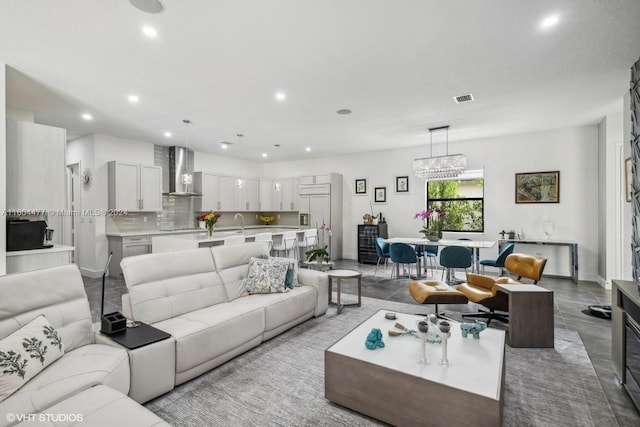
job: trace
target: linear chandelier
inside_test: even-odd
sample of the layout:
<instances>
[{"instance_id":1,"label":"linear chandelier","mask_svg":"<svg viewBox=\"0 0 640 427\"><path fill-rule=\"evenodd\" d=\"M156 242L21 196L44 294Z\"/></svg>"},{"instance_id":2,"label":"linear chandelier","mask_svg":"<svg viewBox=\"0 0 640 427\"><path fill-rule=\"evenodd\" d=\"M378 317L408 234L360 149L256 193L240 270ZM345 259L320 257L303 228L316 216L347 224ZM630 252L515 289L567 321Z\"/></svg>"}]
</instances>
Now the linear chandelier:
<instances>
[{"instance_id":1,"label":"linear chandelier","mask_svg":"<svg viewBox=\"0 0 640 427\"><path fill-rule=\"evenodd\" d=\"M430 157L414 159L413 163L413 167L415 175L422 179L429 180L448 178L454 178L461 174L466 169L466 157L461 154L455 154L449 155L448 150L448 134L449 126L441 126L443 127L429 128L430 136ZM433 156L433 131L446 130L446 150L447 154L443 156Z\"/></svg>"}]
</instances>

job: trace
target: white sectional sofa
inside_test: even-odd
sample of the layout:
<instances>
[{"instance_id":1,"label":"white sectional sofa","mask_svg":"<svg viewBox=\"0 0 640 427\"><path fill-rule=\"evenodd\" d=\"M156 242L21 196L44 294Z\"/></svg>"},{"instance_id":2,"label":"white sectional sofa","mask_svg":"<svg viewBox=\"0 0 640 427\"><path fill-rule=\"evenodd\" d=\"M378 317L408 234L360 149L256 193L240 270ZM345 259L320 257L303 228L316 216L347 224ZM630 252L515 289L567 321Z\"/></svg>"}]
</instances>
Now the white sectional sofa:
<instances>
[{"instance_id":1,"label":"white sectional sofa","mask_svg":"<svg viewBox=\"0 0 640 427\"><path fill-rule=\"evenodd\" d=\"M67 416L68 421L81 419L80 426L152 426L169 425L127 396L130 388L130 368L128 355L125 350L108 345L96 344L88 301L81 276L75 264L23 273L0 276L0 343L6 346L29 324L42 314L62 340L62 356L45 367L15 391L0 401L0 426L24 425L67 425L72 423L53 422ZM4 376L0 389L6 388L10 368L4 360L4 368L0 368L0 375ZM33 362L29 356L25 356L29 363ZM49 352L54 351L49 342Z\"/></svg>"},{"instance_id":2,"label":"white sectional sofa","mask_svg":"<svg viewBox=\"0 0 640 427\"><path fill-rule=\"evenodd\" d=\"M324 314L328 306L328 275L314 270L296 269L299 286L283 293L245 295L244 280L248 276L250 258L268 256L268 245L264 241L234 246L224 246L144 255L124 258L121 264L128 292L123 298L123 309L128 318L146 323L171 334L175 340L175 385L185 382L217 366L304 321ZM144 395L154 395L153 390L147 390Z\"/></svg>"}]
</instances>

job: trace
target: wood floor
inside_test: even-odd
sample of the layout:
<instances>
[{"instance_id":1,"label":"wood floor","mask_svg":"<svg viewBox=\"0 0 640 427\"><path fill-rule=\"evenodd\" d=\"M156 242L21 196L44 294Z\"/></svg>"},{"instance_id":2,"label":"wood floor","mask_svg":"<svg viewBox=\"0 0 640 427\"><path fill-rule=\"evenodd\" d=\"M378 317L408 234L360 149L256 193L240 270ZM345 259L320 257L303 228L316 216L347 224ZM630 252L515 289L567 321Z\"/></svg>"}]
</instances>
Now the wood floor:
<instances>
[{"instance_id":1,"label":"wood floor","mask_svg":"<svg viewBox=\"0 0 640 427\"><path fill-rule=\"evenodd\" d=\"M610 321L593 317L582 312L590 305L611 305L611 292L592 282L580 282L576 285L571 280L543 277L539 285L554 292L554 317L555 327L574 330L579 333L606 395L618 421L621 426L636 427L640 425L640 415L633 405L625 390L619 386L615 377L611 360L611 325ZM374 278L374 265L359 264L355 261L347 260L338 260L335 268L346 268L358 270L363 273L362 284L362 296L415 304L408 291L409 278L390 279L390 267L384 272L380 269ZM121 296L126 290L123 279L106 278L105 312L121 311ZM86 291L89 298L93 320L98 321L100 312L101 279L84 278ZM471 303L465 306L455 305L450 306L440 305L439 311L459 311L475 312L478 308ZM343 284L343 293L356 293L356 286L349 286L346 280ZM434 311L432 306L425 306L415 311L425 313ZM495 320L495 327L506 327ZM463 272L459 272L457 277L464 278ZM355 307L348 307L344 309L358 309ZM438 271L437 278L441 278Z\"/></svg>"}]
</instances>

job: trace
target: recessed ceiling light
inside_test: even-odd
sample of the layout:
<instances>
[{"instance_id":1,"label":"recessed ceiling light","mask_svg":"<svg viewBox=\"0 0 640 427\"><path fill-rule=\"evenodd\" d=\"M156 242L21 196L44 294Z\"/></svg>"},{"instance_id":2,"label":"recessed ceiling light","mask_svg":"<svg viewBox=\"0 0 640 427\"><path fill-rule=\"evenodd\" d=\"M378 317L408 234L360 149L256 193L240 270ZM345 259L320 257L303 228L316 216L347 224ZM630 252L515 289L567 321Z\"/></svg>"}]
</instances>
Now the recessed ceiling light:
<instances>
[{"instance_id":1,"label":"recessed ceiling light","mask_svg":"<svg viewBox=\"0 0 640 427\"><path fill-rule=\"evenodd\" d=\"M157 37L158 33L156 29L152 27L148 26L144 26L142 29L143 34L148 37L150 38L154 38Z\"/></svg>"},{"instance_id":2,"label":"recessed ceiling light","mask_svg":"<svg viewBox=\"0 0 640 427\"><path fill-rule=\"evenodd\" d=\"M546 28L551 27L557 24L560 18L556 15L551 15L542 20L540 24L542 28Z\"/></svg>"},{"instance_id":3,"label":"recessed ceiling light","mask_svg":"<svg viewBox=\"0 0 640 427\"><path fill-rule=\"evenodd\" d=\"M286 94L283 92L278 92L275 94L275 98L280 101L282 101L286 99Z\"/></svg>"},{"instance_id":4,"label":"recessed ceiling light","mask_svg":"<svg viewBox=\"0 0 640 427\"><path fill-rule=\"evenodd\" d=\"M88 121L93 120L93 116L91 114L86 113L82 114L82 116L83 119Z\"/></svg>"},{"instance_id":5,"label":"recessed ceiling light","mask_svg":"<svg viewBox=\"0 0 640 427\"><path fill-rule=\"evenodd\" d=\"M136 95L129 95L128 97L128 101L132 103L135 103L139 102L139 97Z\"/></svg>"},{"instance_id":6,"label":"recessed ceiling light","mask_svg":"<svg viewBox=\"0 0 640 427\"><path fill-rule=\"evenodd\" d=\"M305 150L306 152L310 152L311 150L311 148L310 147L306 147Z\"/></svg>"},{"instance_id":7,"label":"recessed ceiling light","mask_svg":"<svg viewBox=\"0 0 640 427\"><path fill-rule=\"evenodd\" d=\"M262 157L265 158L268 156L267 153L262 153Z\"/></svg>"},{"instance_id":8,"label":"recessed ceiling light","mask_svg":"<svg viewBox=\"0 0 640 427\"><path fill-rule=\"evenodd\" d=\"M167 139L168 138L172 137L172 133L168 131L166 131L165 133L164 131L164 135Z\"/></svg>"},{"instance_id":9,"label":"recessed ceiling light","mask_svg":"<svg viewBox=\"0 0 640 427\"><path fill-rule=\"evenodd\" d=\"M223 149L227 149L228 147L228 143L224 142L221 143L221 148Z\"/></svg>"},{"instance_id":10,"label":"recessed ceiling light","mask_svg":"<svg viewBox=\"0 0 640 427\"><path fill-rule=\"evenodd\" d=\"M341 110L337 110L337 114L342 115L347 115L352 113L352 110L348 109L339 109Z\"/></svg>"}]
</instances>

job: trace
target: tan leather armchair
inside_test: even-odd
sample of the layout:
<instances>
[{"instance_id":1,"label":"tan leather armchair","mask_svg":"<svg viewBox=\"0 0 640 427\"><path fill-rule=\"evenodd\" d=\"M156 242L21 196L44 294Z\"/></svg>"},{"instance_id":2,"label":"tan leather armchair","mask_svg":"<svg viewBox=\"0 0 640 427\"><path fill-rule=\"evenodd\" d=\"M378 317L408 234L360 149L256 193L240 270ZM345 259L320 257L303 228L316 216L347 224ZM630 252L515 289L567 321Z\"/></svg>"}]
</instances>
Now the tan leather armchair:
<instances>
[{"instance_id":1,"label":"tan leather armchair","mask_svg":"<svg viewBox=\"0 0 640 427\"><path fill-rule=\"evenodd\" d=\"M482 305L487 308L490 312L482 311L471 314L463 314L463 317L479 317L487 319L487 326L494 318L503 322L508 322L508 296L504 293L497 291L495 285L508 283L513 284L522 283L521 278L527 278L536 283L540 280L547 260L546 258L523 254L514 253L508 256L505 262L505 269L511 274L515 275L517 279L513 279L509 277L502 277L495 279L489 276L467 273L467 282L459 285L456 289L461 292L472 302ZM504 313L497 313L499 311Z\"/></svg>"}]
</instances>

